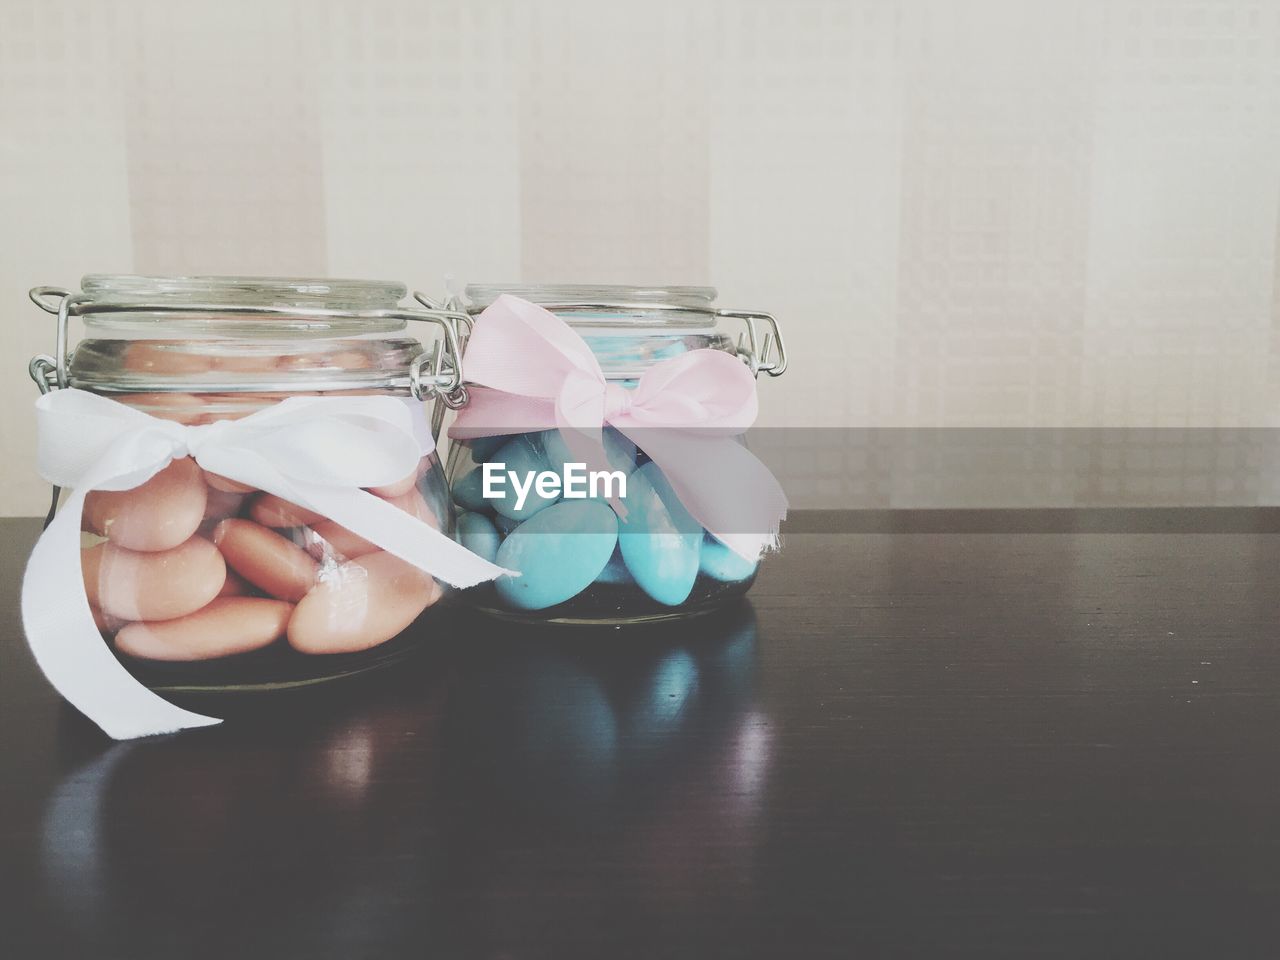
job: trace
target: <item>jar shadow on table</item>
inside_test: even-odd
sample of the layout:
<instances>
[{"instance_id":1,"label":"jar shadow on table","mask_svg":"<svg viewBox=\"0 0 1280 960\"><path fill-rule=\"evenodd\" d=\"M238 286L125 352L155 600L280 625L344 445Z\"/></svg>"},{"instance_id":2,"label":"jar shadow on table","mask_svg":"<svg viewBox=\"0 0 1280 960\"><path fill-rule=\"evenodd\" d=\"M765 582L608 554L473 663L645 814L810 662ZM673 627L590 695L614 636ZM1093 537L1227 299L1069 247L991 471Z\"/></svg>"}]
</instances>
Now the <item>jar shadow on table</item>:
<instances>
[{"instance_id":1,"label":"jar shadow on table","mask_svg":"<svg viewBox=\"0 0 1280 960\"><path fill-rule=\"evenodd\" d=\"M66 937L147 957L165 944L200 936L220 941L219 918L234 919L227 944L250 932L320 944L378 901L380 891L404 881L400 852L427 844L441 792L436 744L447 691L444 682L421 683L421 672L439 658L416 656L416 674L385 674L376 696L370 687L259 700L226 725L172 736L113 744L62 780L45 805L40 850L45 908ZM197 955L231 955L227 950L200 949Z\"/></svg>"},{"instance_id":2,"label":"jar shadow on table","mask_svg":"<svg viewBox=\"0 0 1280 960\"><path fill-rule=\"evenodd\" d=\"M711 762L718 735L733 727L753 705L757 624L752 607L744 602L692 621L623 627L564 627L524 625L517 630L495 629L462 649L449 722L462 750L449 756L451 775L469 780L476 794L500 806L511 801L524 808L541 805L550 816L570 818L608 816L608 805L637 783L655 784L678 774L682 764Z\"/></svg>"},{"instance_id":3,"label":"jar shadow on table","mask_svg":"<svg viewBox=\"0 0 1280 960\"><path fill-rule=\"evenodd\" d=\"M535 943L540 956L572 956L583 944L638 943L666 923L692 922L705 911L750 922L745 912L760 879L759 824L765 810L775 732L756 695L756 620L748 607L721 621L691 621L679 632L658 630L651 645L622 643L608 633L562 639L537 648L499 639L505 670L462 669L448 724L459 729L445 758L446 777L468 805L451 809L444 836L453 870L445 895L466 946L480 956L524 956ZM625 891L626 910L619 913L619 891Z\"/></svg>"},{"instance_id":4,"label":"jar shadow on table","mask_svg":"<svg viewBox=\"0 0 1280 960\"><path fill-rule=\"evenodd\" d=\"M68 935L108 943L192 935L233 939L222 918L259 939L287 938L293 950L312 943L325 954L374 927L382 937L452 931L465 939L477 932L458 928L457 898L498 896L507 884L537 881L492 867L506 845L559 845L558 856L590 855L592 824L632 822L638 830L622 847L670 834L674 846L690 831L736 829L721 805L700 814L678 799L690 782L710 780L736 803L740 820L759 802L768 762L767 728L755 706L756 615L747 603L725 614L658 628L515 631L459 610L434 643L396 668L354 683L266 698L245 697L223 726L170 737L111 745L62 780L46 804L40 848L44 905ZM63 745L78 754L87 746L79 719L68 717Z\"/></svg>"}]
</instances>

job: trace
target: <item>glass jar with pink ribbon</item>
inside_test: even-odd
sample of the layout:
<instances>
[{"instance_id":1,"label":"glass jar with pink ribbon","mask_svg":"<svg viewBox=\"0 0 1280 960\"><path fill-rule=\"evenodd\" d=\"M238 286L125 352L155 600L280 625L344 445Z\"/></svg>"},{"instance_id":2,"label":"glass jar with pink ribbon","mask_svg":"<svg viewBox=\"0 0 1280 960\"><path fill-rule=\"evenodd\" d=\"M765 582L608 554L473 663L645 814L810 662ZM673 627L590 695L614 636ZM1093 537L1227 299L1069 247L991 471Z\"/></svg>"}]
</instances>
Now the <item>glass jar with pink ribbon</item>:
<instances>
[{"instance_id":1,"label":"glass jar with pink ribbon","mask_svg":"<svg viewBox=\"0 0 1280 960\"><path fill-rule=\"evenodd\" d=\"M469 587L502 573L453 540L453 513L423 400L462 395L458 329L466 317L432 305L402 307L403 285L368 281L222 277L87 276L78 291L41 287L30 292L35 304L56 318L56 351L32 359L29 369L42 394L36 404L39 471L55 486L53 508L27 567L21 598L26 635L41 669L65 697L114 737L132 737L218 722L171 701L231 691L273 691L347 677L395 662L430 634L427 619L450 587ZM84 336L73 350L69 342L72 322L83 323ZM425 323L430 351L409 329Z\"/></svg>"},{"instance_id":2,"label":"glass jar with pink ribbon","mask_svg":"<svg viewBox=\"0 0 1280 960\"><path fill-rule=\"evenodd\" d=\"M756 376L779 376L786 370L786 351L775 319L766 313L718 308L711 288L677 287L471 285L453 303L471 318L460 330L466 371L463 396L448 400L458 413L449 431L448 479L458 516L457 537L464 546L511 573L464 594L477 608L507 619L553 623L618 624L665 620L709 612L747 593L762 557L775 547L787 500L772 474L747 448L742 436L757 415Z\"/></svg>"}]
</instances>

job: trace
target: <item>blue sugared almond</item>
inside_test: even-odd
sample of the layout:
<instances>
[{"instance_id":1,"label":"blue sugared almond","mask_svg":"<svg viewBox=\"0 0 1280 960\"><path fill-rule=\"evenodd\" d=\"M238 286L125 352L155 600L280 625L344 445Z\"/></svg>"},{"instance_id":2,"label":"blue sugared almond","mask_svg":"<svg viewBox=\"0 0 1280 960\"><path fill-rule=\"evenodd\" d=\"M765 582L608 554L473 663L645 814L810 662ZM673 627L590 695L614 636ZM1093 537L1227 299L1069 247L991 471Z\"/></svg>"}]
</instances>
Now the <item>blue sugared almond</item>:
<instances>
[{"instance_id":1,"label":"blue sugared almond","mask_svg":"<svg viewBox=\"0 0 1280 960\"><path fill-rule=\"evenodd\" d=\"M672 489L669 482L653 462L635 470L629 479L626 502L627 516L620 529L619 543L626 566L642 589L657 602L670 606L680 605L688 598L698 574L703 531L689 514Z\"/></svg>"},{"instance_id":2,"label":"blue sugared almond","mask_svg":"<svg viewBox=\"0 0 1280 960\"><path fill-rule=\"evenodd\" d=\"M520 571L520 576L500 578L494 583L499 596L514 607L527 610L543 609L571 599L595 581L607 564L618 540L618 518L607 504L598 500L567 500L545 507L519 526L501 543L495 561L502 567Z\"/></svg>"}]
</instances>

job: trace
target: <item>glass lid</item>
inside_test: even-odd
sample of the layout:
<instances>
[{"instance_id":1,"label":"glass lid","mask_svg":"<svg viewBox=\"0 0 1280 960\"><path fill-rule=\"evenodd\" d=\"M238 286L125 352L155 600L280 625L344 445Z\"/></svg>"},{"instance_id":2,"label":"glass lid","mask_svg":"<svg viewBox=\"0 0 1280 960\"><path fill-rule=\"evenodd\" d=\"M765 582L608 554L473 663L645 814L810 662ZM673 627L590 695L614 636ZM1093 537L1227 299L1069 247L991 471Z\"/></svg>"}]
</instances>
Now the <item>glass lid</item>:
<instances>
[{"instance_id":1,"label":"glass lid","mask_svg":"<svg viewBox=\"0 0 1280 960\"><path fill-rule=\"evenodd\" d=\"M539 304L559 316L579 333L595 356L608 380L632 381L653 364L699 348L734 352L734 341L717 327L717 315L713 304L718 292L712 287L563 284L545 285L519 284L476 284L465 287L466 309L477 314L505 293Z\"/></svg>"},{"instance_id":2,"label":"glass lid","mask_svg":"<svg viewBox=\"0 0 1280 960\"><path fill-rule=\"evenodd\" d=\"M716 289L711 287L685 286L647 286L580 284L470 284L464 289L469 311L477 312L485 308L501 295L508 294L545 306L574 326L648 326L705 328L714 324Z\"/></svg>"},{"instance_id":3,"label":"glass lid","mask_svg":"<svg viewBox=\"0 0 1280 960\"><path fill-rule=\"evenodd\" d=\"M146 329L149 335L273 337L280 335L351 336L404 330L405 318L394 315L408 290L397 282L336 279L201 276L169 277L94 274L82 278L80 298L75 310L95 336L130 335ZM166 333L155 330L162 324Z\"/></svg>"},{"instance_id":4,"label":"glass lid","mask_svg":"<svg viewBox=\"0 0 1280 960\"><path fill-rule=\"evenodd\" d=\"M339 279L215 276L171 277L92 274L82 277L81 290L96 302L144 303L154 301L189 304L256 305L307 307L335 310L393 309L407 294L407 288L398 282Z\"/></svg>"}]
</instances>

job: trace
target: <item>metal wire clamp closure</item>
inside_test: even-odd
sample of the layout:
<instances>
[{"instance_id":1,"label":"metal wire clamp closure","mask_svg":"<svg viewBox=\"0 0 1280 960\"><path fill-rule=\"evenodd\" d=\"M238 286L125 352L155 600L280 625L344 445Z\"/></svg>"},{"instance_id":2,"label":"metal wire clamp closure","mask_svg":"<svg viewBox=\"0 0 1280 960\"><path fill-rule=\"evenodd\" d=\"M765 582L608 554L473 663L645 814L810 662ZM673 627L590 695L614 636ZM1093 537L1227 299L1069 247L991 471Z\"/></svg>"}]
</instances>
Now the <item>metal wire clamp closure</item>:
<instances>
[{"instance_id":1,"label":"metal wire clamp closure","mask_svg":"<svg viewBox=\"0 0 1280 960\"><path fill-rule=\"evenodd\" d=\"M416 356L403 378L390 378L390 386L407 388L417 400L437 398L454 410L466 403L459 331L470 329L470 320L465 313L440 308L420 297L425 309L336 310L323 308L244 304L228 305L219 304L95 301L89 296L56 287L42 286L31 289L29 296L39 308L58 317L54 356L38 355L29 363L29 372L42 393L70 385L69 368L72 354L68 331L70 318L114 314L208 315L321 321L332 320L429 322L438 325L442 334L431 349ZM255 383L201 384L202 388L230 392L270 390L274 385L284 392L297 388L297 383Z\"/></svg>"},{"instance_id":2,"label":"metal wire clamp closure","mask_svg":"<svg viewBox=\"0 0 1280 960\"><path fill-rule=\"evenodd\" d=\"M763 372L772 377L782 376L787 367L787 354L779 323L773 315L762 312L708 308L662 302L596 301L565 301L561 302L540 302L539 305L556 314L584 312L597 313L654 314L687 317L692 314L704 317L710 320L729 319L741 321L745 328L739 335L735 352L756 376ZM602 320L601 326L626 325L625 322ZM465 332L470 333L470 315L462 314L467 317ZM458 337L465 348L466 334L462 333ZM414 294L425 305L431 304L419 294ZM768 328L761 331L759 324L763 324Z\"/></svg>"}]
</instances>

